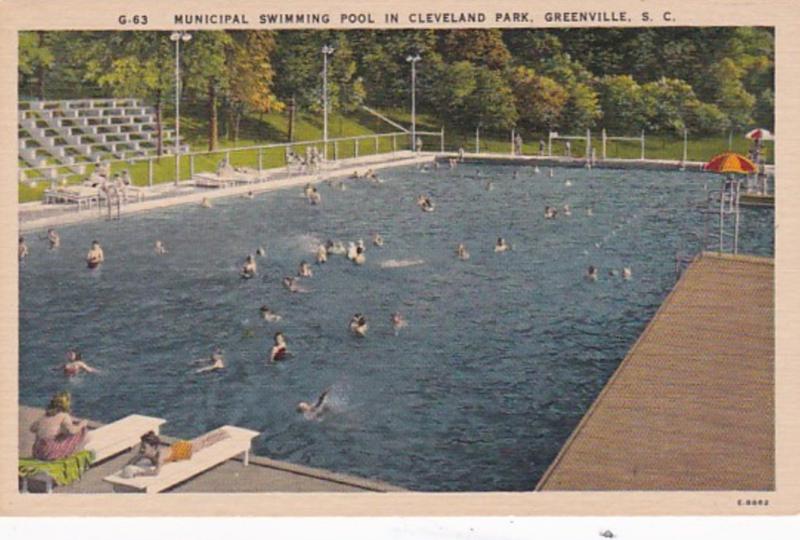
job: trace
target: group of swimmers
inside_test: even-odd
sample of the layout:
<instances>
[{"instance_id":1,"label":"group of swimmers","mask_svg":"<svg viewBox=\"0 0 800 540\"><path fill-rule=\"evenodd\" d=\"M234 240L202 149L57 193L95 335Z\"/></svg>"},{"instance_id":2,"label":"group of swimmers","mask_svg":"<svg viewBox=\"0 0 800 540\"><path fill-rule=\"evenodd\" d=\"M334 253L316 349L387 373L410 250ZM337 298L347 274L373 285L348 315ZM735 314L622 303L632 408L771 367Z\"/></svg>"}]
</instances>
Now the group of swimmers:
<instances>
[{"instance_id":1,"label":"group of swimmers","mask_svg":"<svg viewBox=\"0 0 800 540\"><path fill-rule=\"evenodd\" d=\"M623 267L621 271L614 269L609 270L608 275L611 277L615 277L621 274L622 280L628 280L632 278L632 271L630 267ZM599 276L598 270L595 266L591 265L587 268L585 276L586 280L593 282L597 281Z\"/></svg>"}]
</instances>

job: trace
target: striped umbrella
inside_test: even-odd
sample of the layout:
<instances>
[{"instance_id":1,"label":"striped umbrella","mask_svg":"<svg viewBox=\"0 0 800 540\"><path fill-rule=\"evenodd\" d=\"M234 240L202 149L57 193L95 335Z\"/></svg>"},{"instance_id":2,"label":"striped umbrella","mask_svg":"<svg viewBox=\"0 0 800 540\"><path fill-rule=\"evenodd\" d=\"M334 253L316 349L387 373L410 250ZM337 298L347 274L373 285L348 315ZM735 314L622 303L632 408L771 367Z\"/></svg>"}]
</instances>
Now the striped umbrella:
<instances>
[{"instance_id":1,"label":"striped umbrella","mask_svg":"<svg viewBox=\"0 0 800 540\"><path fill-rule=\"evenodd\" d=\"M753 140L774 140L774 136L769 130L761 128L757 128L752 130L745 134L745 138Z\"/></svg>"},{"instance_id":2,"label":"striped umbrella","mask_svg":"<svg viewBox=\"0 0 800 540\"><path fill-rule=\"evenodd\" d=\"M757 167L751 160L740 154L733 152L725 152L714 157L703 166L703 170L711 172L722 173L738 173L745 174L757 172Z\"/></svg>"}]
</instances>

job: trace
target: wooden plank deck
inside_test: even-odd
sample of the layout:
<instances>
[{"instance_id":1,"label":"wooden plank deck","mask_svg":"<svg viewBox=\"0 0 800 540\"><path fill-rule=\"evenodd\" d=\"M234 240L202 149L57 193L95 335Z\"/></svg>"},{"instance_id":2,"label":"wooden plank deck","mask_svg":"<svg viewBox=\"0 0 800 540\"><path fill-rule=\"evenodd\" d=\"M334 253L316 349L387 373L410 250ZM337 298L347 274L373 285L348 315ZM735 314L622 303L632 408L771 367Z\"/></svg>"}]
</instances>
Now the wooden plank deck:
<instances>
[{"instance_id":1,"label":"wooden plank deck","mask_svg":"<svg viewBox=\"0 0 800 540\"><path fill-rule=\"evenodd\" d=\"M704 254L689 267L538 483L537 491L636 490L775 490L774 388L774 259Z\"/></svg>"}]
</instances>

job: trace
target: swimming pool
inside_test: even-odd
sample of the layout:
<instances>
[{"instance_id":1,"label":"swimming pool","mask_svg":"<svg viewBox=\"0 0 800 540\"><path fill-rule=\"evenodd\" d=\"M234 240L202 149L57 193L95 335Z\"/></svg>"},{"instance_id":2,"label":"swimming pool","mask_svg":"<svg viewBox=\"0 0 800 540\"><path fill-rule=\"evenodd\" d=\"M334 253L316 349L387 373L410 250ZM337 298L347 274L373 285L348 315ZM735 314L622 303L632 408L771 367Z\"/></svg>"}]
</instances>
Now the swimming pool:
<instances>
[{"instance_id":1,"label":"swimming pool","mask_svg":"<svg viewBox=\"0 0 800 540\"><path fill-rule=\"evenodd\" d=\"M383 172L381 186L349 180L345 192L321 184L322 205L309 206L298 188L216 201L213 209L186 206L61 229L62 247L54 252L28 234L31 255L20 271L20 403L42 407L55 390L70 389L77 414L106 422L134 412L167 418L166 434L189 438L226 423L261 431L254 451L273 458L382 480L411 489L438 491L531 490L675 282L675 251L696 249L704 218L692 207L705 199L704 185L717 188L719 177L694 173L607 170L555 169L553 178L526 167L462 166L454 170L423 171L403 167ZM312 261L315 245L327 239L367 242L367 264L359 267L336 255L304 282L311 292L291 294L279 284L282 276L295 274L300 260ZM741 251L770 256L774 243L772 210L743 210ZM319 422L305 420L294 409L299 400L311 400L331 386L334 410ZM67 379L56 368L72 346L102 373ZM222 373L193 374L190 360L208 356L215 345L223 347L228 366ZM285 332L293 358L271 366L264 362L276 330ZM267 249L256 279L241 280L237 274L244 257L263 244ZM102 241L107 261L98 273L87 271L83 258L94 238ZM365 314L371 327L365 340L350 336L347 323L356 311ZM545 221L543 207L570 205L573 215ZM284 317L280 323L262 322L257 309L265 303ZM437 211L423 214L414 203L420 193L431 194ZM389 318L399 310L410 323L395 336ZM492 246L499 235L514 246L511 252L495 254ZM593 284L582 279L588 265L599 267L599 280ZM463 241L472 256L467 262L456 259L454 249ZM627 266L634 272L629 282L607 273ZM159 238L170 252L161 258L152 249ZM385 237L380 249L368 241L373 230Z\"/></svg>"}]
</instances>

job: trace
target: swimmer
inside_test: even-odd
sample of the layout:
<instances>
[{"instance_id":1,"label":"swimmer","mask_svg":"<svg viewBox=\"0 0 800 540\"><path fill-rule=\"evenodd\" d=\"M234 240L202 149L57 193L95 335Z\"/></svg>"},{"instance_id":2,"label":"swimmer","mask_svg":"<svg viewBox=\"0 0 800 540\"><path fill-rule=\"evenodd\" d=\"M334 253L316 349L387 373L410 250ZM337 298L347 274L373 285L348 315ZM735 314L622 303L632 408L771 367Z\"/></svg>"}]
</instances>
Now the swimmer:
<instances>
[{"instance_id":1,"label":"swimmer","mask_svg":"<svg viewBox=\"0 0 800 540\"><path fill-rule=\"evenodd\" d=\"M307 183L304 187L303 189L303 193L306 198L309 199L314 189L311 183Z\"/></svg>"},{"instance_id":2,"label":"swimmer","mask_svg":"<svg viewBox=\"0 0 800 540\"><path fill-rule=\"evenodd\" d=\"M20 262L27 257L29 253L29 251L24 239L21 235L18 242L18 258Z\"/></svg>"},{"instance_id":3,"label":"swimmer","mask_svg":"<svg viewBox=\"0 0 800 540\"><path fill-rule=\"evenodd\" d=\"M593 209L590 207L586 209L586 215L590 217L594 215L593 213Z\"/></svg>"},{"instance_id":4,"label":"swimmer","mask_svg":"<svg viewBox=\"0 0 800 540\"><path fill-rule=\"evenodd\" d=\"M536 175L540 174L540 170L538 166L535 166L533 171Z\"/></svg>"},{"instance_id":5,"label":"swimmer","mask_svg":"<svg viewBox=\"0 0 800 540\"><path fill-rule=\"evenodd\" d=\"M100 245L99 241L95 240L92 243L91 248L86 257L87 267L90 269L94 269L99 267L104 261L104 253Z\"/></svg>"},{"instance_id":6,"label":"swimmer","mask_svg":"<svg viewBox=\"0 0 800 540\"><path fill-rule=\"evenodd\" d=\"M597 268L593 267L595 266L590 265L587 269L586 276L585 276L587 280L592 281L592 282L597 281L598 277L598 273Z\"/></svg>"},{"instance_id":7,"label":"swimmer","mask_svg":"<svg viewBox=\"0 0 800 540\"><path fill-rule=\"evenodd\" d=\"M317 188L312 188L313 190L311 194L309 195L308 200L311 205L319 205L321 202L321 197L320 193L315 189Z\"/></svg>"},{"instance_id":8,"label":"swimmer","mask_svg":"<svg viewBox=\"0 0 800 540\"><path fill-rule=\"evenodd\" d=\"M309 278L313 276L313 273L310 266L306 261L302 261L299 266L298 271L298 276L300 277Z\"/></svg>"},{"instance_id":9,"label":"swimmer","mask_svg":"<svg viewBox=\"0 0 800 540\"><path fill-rule=\"evenodd\" d=\"M355 336L360 337L365 337L366 333L368 329L368 325L364 316L360 313L356 313L351 319L349 325L349 329Z\"/></svg>"},{"instance_id":10,"label":"swimmer","mask_svg":"<svg viewBox=\"0 0 800 540\"><path fill-rule=\"evenodd\" d=\"M345 255L348 251L341 242L335 242L329 239L326 243L326 250L329 255Z\"/></svg>"},{"instance_id":11,"label":"swimmer","mask_svg":"<svg viewBox=\"0 0 800 540\"><path fill-rule=\"evenodd\" d=\"M512 174L512 178L514 179L518 179L519 175L519 171L518 170L514 170Z\"/></svg>"},{"instance_id":12,"label":"swimmer","mask_svg":"<svg viewBox=\"0 0 800 540\"><path fill-rule=\"evenodd\" d=\"M266 249L263 247L258 247L256 251L256 255L262 257L266 256Z\"/></svg>"},{"instance_id":13,"label":"swimmer","mask_svg":"<svg viewBox=\"0 0 800 540\"><path fill-rule=\"evenodd\" d=\"M495 245L494 250L496 252L503 252L507 251L511 249L510 245L506 243L505 239L499 236Z\"/></svg>"},{"instance_id":14,"label":"swimmer","mask_svg":"<svg viewBox=\"0 0 800 540\"><path fill-rule=\"evenodd\" d=\"M51 228L52 229L48 229L47 236L51 250L60 247L60 236L55 230Z\"/></svg>"},{"instance_id":15,"label":"swimmer","mask_svg":"<svg viewBox=\"0 0 800 540\"><path fill-rule=\"evenodd\" d=\"M435 206L432 201L428 198L426 197L423 202L421 206L421 209L425 212L433 212L435 208Z\"/></svg>"},{"instance_id":16,"label":"swimmer","mask_svg":"<svg viewBox=\"0 0 800 540\"><path fill-rule=\"evenodd\" d=\"M154 250L157 255L163 255L167 253L167 251L161 240L156 240Z\"/></svg>"},{"instance_id":17,"label":"swimmer","mask_svg":"<svg viewBox=\"0 0 800 540\"><path fill-rule=\"evenodd\" d=\"M566 216L571 216L572 214L569 204L565 204L563 207L563 214Z\"/></svg>"},{"instance_id":18,"label":"swimmer","mask_svg":"<svg viewBox=\"0 0 800 540\"><path fill-rule=\"evenodd\" d=\"M262 305L259 309L260 314L263 320L270 322L277 322L283 319L281 316L274 312L265 305Z\"/></svg>"},{"instance_id":19,"label":"swimmer","mask_svg":"<svg viewBox=\"0 0 800 540\"><path fill-rule=\"evenodd\" d=\"M307 420L313 420L317 419L330 408L328 404L328 397L331 389L326 389L317 399L313 405L308 402L302 401L298 403L296 408L297 412L302 413Z\"/></svg>"},{"instance_id":20,"label":"swimmer","mask_svg":"<svg viewBox=\"0 0 800 540\"><path fill-rule=\"evenodd\" d=\"M221 348L216 347L210 357L210 364L196 370L195 373L205 373L220 370L225 368L225 363Z\"/></svg>"},{"instance_id":21,"label":"swimmer","mask_svg":"<svg viewBox=\"0 0 800 540\"><path fill-rule=\"evenodd\" d=\"M354 256L353 262L358 265L363 265L366 261L364 248L361 246L357 246L356 249L355 258Z\"/></svg>"},{"instance_id":22,"label":"swimmer","mask_svg":"<svg viewBox=\"0 0 800 540\"><path fill-rule=\"evenodd\" d=\"M365 246L363 239L359 239L356 244L356 247L361 249L364 250L366 249Z\"/></svg>"},{"instance_id":23,"label":"swimmer","mask_svg":"<svg viewBox=\"0 0 800 540\"><path fill-rule=\"evenodd\" d=\"M360 173L356 170L355 170L350 177L353 179L360 179L361 177Z\"/></svg>"},{"instance_id":24,"label":"swimmer","mask_svg":"<svg viewBox=\"0 0 800 540\"><path fill-rule=\"evenodd\" d=\"M608 275L611 277L615 277L620 274L619 273L616 269L611 269L610 271L609 269Z\"/></svg>"},{"instance_id":25,"label":"swimmer","mask_svg":"<svg viewBox=\"0 0 800 540\"><path fill-rule=\"evenodd\" d=\"M426 200L426 197L423 195L421 194L417 197L416 202L417 206L422 207Z\"/></svg>"},{"instance_id":26,"label":"swimmer","mask_svg":"<svg viewBox=\"0 0 800 540\"><path fill-rule=\"evenodd\" d=\"M287 359L289 353L288 352L286 340L281 332L277 332L274 336L274 342L273 346L270 351L269 358L269 362L276 362L281 361Z\"/></svg>"},{"instance_id":27,"label":"swimmer","mask_svg":"<svg viewBox=\"0 0 800 540\"><path fill-rule=\"evenodd\" d=\"M572 186L572 184L571 180L567 179L564 184L567 188L568 187Z\"/></svg>"},{"instance_id":28,"label":"swimmer","mask_svg":"<svg viewBox=\"0 0 800 540\"><path fill-rule=\"evenodd\" d=\"M546 219L556 219L557 217L557 211L554 207L546 206L545 209L545 213L544 215Z\"/></svg>"},{"instance_id":29,"label":"swimmer","mask_svg":"<svg viewBox=\"0 0 800 540\"><path fill-rule=\"evenodd\" d=\"M207 208L212 208L212 205L210 201L207 197L203 197L203 198L200 204L201 207L204 208L209 209Z\"/></svg>"},{"instance_id":30,"label":"swimmer","mask_svg":"<svg viewBox=\"0 0 800 540\"><path fill-rule=\"evenodd\" d=\"M257 265L255 259L253 255L248 255L244 264L241 270L240 275L243 279L249 279L255 276L257 272Z\"/></svg>"},{"instance_id":31,"label":"swimmer","mask_svg":"<svg viewBox=\"0 0 800 540\"><path fill-rule=\"evenodd\" d=\"M384 245L384 241L382 237L379 233L375 232L372 237L372 242L374 246L381 247Z\"/></svg>"},{"instance_id":32,"label":"swimmer","mask_svg":"<svg viewBox=\"0 0 800 540\"><path fill-rule=\"evenodd\" d=\"M493 190L494 186L492 181L488 181L485 186L485 190L487 191L491 191Z\"/></svg>"},{"instance_id":33,"label":"swimmer","mask_svg":"<svg viewBox=\"0 0 800 540\"><path fill-rule=\"evenodd\" d=\"M554 177L554 171L552 167L549 170L549 174L547 175L551 178Z\"/></svg>"},{"instance_id":34,"label":"swimmer","mask_svg":"<svg viewBox=\"0 0 800 540\"><path fill-rule=\"evenodd\" d=\"M82 372L91 373L96 373L97 370L85 363L82 359L81 353L73 350L67 351L67 359L62 368L64 375L70 377L75 376Z\"/></svg>"},{"instance_id":35,"label":"swimmer","mask_svg":"<svg viewBox=\"0 0 800 540\"><path fill-rule=\"evenodd\" d=\"M246 195L245 194L245 198L249 199L253 199L254 197L254 192L252 191L248 191Z\"/></svg>"},{"instance_id":36,"label":"swimmer","mask_svg":"<svg viewBox=\"0 0 800 540\"><path fill-rule=\"evenodd\" d=\"M357 248L355 244L356 243L350 242L349 241L347 249L346 254L348 260L354 261L357 255Z\"/></svg>"},{"instance_id":37,"label":"swimmer","mask_svg":"<svg viewBox=\"0 0 800 540\"><path fill-rule=\"evenodd\" d=\"M396 312L391 314L391 322L395 332L395 335L397 335L401 329L406 327L408 323L405 319L399 312Z\"/></svg>"},{"instance_id":38,"label":"swimmer","mask_svg":"<svg viewBox=\"0 0 800 540\"><path fill-rule=\"evenodd\" d=\"M317 264L323 264L327 262L327 256L328 252L326 246L322 244L320 244L317 249L315 254Z\"/></svg>"},{"instance_id":39,"label":"swimmer","mask_svg":"<svg viewBox=\"0 0 800 540\"><path fill-rule=\"evenodd\" d=\"M632 276L632 270L628 267L624 267L622 270L622 278L625 280L629 280Z\"/></svg>"},{"instance_id":40,"label":"swimmer","mask_svg":"<svg viewBox=\"0 0 800 540\"><path fill-rule=\"evenodd\" d=\"M463 243L458 245L456 252L457 257L461 260L468 260L470 257L470 255Z\"/></svg>"}]
</instances>

